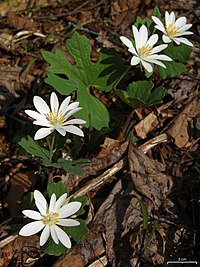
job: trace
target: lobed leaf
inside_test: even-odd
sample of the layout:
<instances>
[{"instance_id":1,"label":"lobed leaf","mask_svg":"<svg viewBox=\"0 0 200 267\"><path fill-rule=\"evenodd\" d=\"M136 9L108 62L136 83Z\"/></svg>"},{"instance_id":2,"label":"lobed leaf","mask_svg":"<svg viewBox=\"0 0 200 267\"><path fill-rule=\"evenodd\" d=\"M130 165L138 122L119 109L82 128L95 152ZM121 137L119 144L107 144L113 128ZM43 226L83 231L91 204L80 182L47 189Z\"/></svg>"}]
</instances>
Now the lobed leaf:
<instances>
[{"instance_id":1,"label":"lobed leaf","mask_svg":"<svg viewBox=\"0 0 200 267\"><path fill-rule=\"evenodd\" d=\"M69 191L68 188L66 188L63 181L60 181L56 183L54 182L53 182L49 184L48 184L47 188L47 192L50 198L52 194L55 193L56 197L58 198L62 195L66 193L68 194L66 195L69 195Z\"/></svg>"},{"instance_id":2,"label":"lobed leaf","mask_svg":"<svg viewBox=\"0 0 200 267\"><path fill-rule=\"evenodd\" d=\"M40 157L44 160L49 160L49 158L50 152L47 150L41 147L40 146L40 145L29 136L28 135L26 140L26 138L22 138L20 142L17 143L22 147L30 154L35 156Z\"/></svg>"},{"instance_id":3,"label":"lobed leaf","mask_svg":"<svg viewBox=\"0 0 200 267\"><path fill-rule=\"evenodd\" d=\"M79 175L81 176L85 174L85 172L82 168L76 167L76 163L77 164L88 162L88 161L84 159L74 160L69 160L62 158L60 158L57 160L58 161L53 163L48 160L50 159L47 159L43 160L43 164L47 167L53 167L62 168L68 173Z\"/></svg>"},{"instance_id":4,"label":"lobed leaf","mask_svg":"<svg viewBox=\"0 0 200 267\"><path fill-rule=\"evenodd\" d=\"M74 117L82 118L87 122L84 126L88 127L92 126L98 130L104 127L108 127L109 119L109 115L107 109L104 104L90 93L90 88L95 88L102 91L109 92L117 82L125 70L123 67L123 63L121 57L116 54L114 50L110 51L104 49L99 55L99 59L97 63L91 63L91 45L89 39L85 36L81 36L76 31L66 43L67 49L75 61L75 65L72 65L60 50L56 50L55 54L45 51L41 52L44 58L51 66L47 67L48 77L44 80L56 89L60 94L67 95L74 91L77 91L77 99L83 109L76 113ZM110 66L112 66L108 73L103 71ZM109 62L105 62L108 58L113 59Z\"/></svg>"},{"instance_id":5,"label":"lobed leaf","mask_svg":"<svg viewBox=\"0 0 200 267\"><path fill-rule=\"evenodd\" d=\"M165 68L158 66L160 76L164 79L168 78L177 77L181 75L182 73L186 72L186 67L182 63L170 62L165 62L165 64L166 68Z\"/></svg>"},{"instance_id":6,"label":"lobed leaf","mask_svg":"<svg viewBox=\"0 0 200 267\"><path fill-rule=\"evenodd\" d=\"M134 82L129 85L126 91L121 90L117 90L117 93L122 100L133 108L137 108L159 103L164 96L166 91L164 87L161 86L153 90L154 85L152 81L137 81L139 82Z\"/></svg>"}]
</instances>

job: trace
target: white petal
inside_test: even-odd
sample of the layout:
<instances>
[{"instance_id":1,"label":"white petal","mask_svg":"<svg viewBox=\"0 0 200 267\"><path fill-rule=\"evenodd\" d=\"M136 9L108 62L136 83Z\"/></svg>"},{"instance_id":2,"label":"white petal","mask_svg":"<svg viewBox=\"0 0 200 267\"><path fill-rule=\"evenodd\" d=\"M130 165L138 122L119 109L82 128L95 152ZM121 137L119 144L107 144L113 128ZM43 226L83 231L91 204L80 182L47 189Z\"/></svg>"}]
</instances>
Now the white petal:
<instances>
[{"instance_id":1,"label":"white petal","mask_svg":"<svg viewBox=\"0 0 200 267\"><path fill-rule=\"evenodd\" d=\"M157 24L158 27L156 27L157 29L165 33L165 31L166 33L165 28L162 22L161 21L161 20L154 16L152 16L153 21Z\"/></svg>"},{"instance_id":2,"label":"white petal","mask_svg":"<svg viewBox=\"0 0 200 267\"><path fill-rule=\"evenodd\" d=\"M80 225L81 224L77 221L73 219L61 219L57 224L57 225L71 227Z\"/></svg>"},{"instance_id":3,"label":"white petal","mask_svg":"<svg viewBox=\"0 0 200 267\"><path fill-rule=\"evenodd\" d=\"M191 25L193 24L187 24L179 28L179 31L182 32L186 31L193 26Z\"/></svg>"},{"instance_id":4,"label":"white petal","mask_svg":"<svg viewBox=\"0 0 200 267\"><path fill-rule=\"evenodd\" d=\"M169 24L174 24L175 22L175 13L173 12L171 12L169 16Z\"/></svg>"},{"instance_id":5,"label":"white petal","mask_svg":"<svg viewBox=\"0 0 200 267\"><path fill-rule=\"evenodd\" d=\"M82 109L82 107L79 107L75 108L69 111L64 115L64 119L66 120L70 117L75 113Z\"/></svg>"},{"instance_id":6,"label":"white petal","mask_svg":"<svg viewBox=\"0 0 200 267\"><path fill-rule=\"evenodd\" d=\"M67 121L62 124L62 126L72 124L84 124L87 122L85 120L79 119L72 119L68 121Z\"/></svg>"},{"instance_id":7,"label":"white petal","mask_svg":"<svg viewBox=\"0 0 200 267\"><path fill-rule=\"evenodd\" d=\"M58 212L60 208L61 208L65 201L67 197L67 193L64 193L64 194L60 196L56 202L55 207L55 211Z\"/></svg>"},{"instance_id":8,"label":"white petal","mask_svg":"<svg viewBox=\"0 0 200 267\"><path fill-rule=\"evenodd\" d=\"M160 54L162 55L157 55L157 59L160 60L169 61L173 61L169 56L165 55Z\"/></svg>"},{"instance_id":9,"label":"white petal","mask_svg":"<svg viewBox=\"0 0 200 267\"><path fill-rule=\"evenodd\" d=\"M46 225L41 234L40 239L40 246L43 246L47 241L50 235L50 229L49 225Z\"/></svg>"},{"instance_id":10,"label":"white petal","mask_svg":"<svg viewBox=\"0 0 200 267\"><path fill-rule=\"evenodd\" d=\"M42 230L45 226L42 221L35 221L37 222L32 222L28 224L27 224L20 230L19 235L26 236L30 236L35 234Z\"/></svg>"},{"instance_id":11,"label":"white petal","mask_svg":"<svg viewBox=\"0 0 200 267\"><path fill-rule=\"evenodd\" d=\"M161 63L163 62L157 60L155 63L156 64L164 68L165 68L167 67L163 64L165 63Z\"/></svg>"},{"instance_id":12,"label":"white petal","mask_svg":"<svg viewBox=\"0 0 200 267\"><path fill-rule=\"evenodd\" d=\"M152 72L153 70L152 66L150 66L152 65L148 63L143 60L141 60L141 62L143 66L148 72Z\"/></svg>"},{"instance_id":13,"label":"white petal","mask_svg":"<svg viewBox=\"0 0 200 267\"><path fill-rule=\"evenodd\" d=\"M166 36L167 34L166 29L165 28L161 28L157 25L154 27L159 30L165 34Z\"/></svg>"},{"instance_id":14,"label":"white petal","mask_svg":"<svg viewBox=\"0 0 200 267\"><path fill-rule=\"evenodd\" d=\"M35 133L34 140L38 140L43 138L47 136L52 133L54 129L50 128L42 128L40 129Z\"/></svg>"},{"instance_id":15,"label":"white petal","mask_svg":"<svg viewBox=\"0 0 200 267\"><path fill-rule=\"evenodd\" d=\"M82 204L81 202L73 201L75 202L71 202L63 206L59 211L59 218L62 218L60 219L68 217L76 213L80 208Z\"/></svg>"},{"instance_id":16,"label":"white petal","mask_svg":"<svg viewBox=\"0 0 200 267\"><path fill-rule=\"evenodd\" d=\"M51 236L53 240L57 245L59 242L55 228L55 225L54 225L50 227Z\"/></svg>"},{"instance_id":17,"label":"white petal","mask_svg":"<svg viewBox=\"0 0 200 267\"><path fill-rule=\"evenodd\" d=\"M148 31L146 26L144 25L143 24L140 28L139 33L139 41L138 39L139 43L139 48L140 48L144 45L145 45L148 39Z\"/></svg>"},{"instance_id":18,"label":"white petal","mask_svg":"<svg viewBox=\"0 0 200 267\"><path fill-rule=\"evenodd\" d=\"M41 220L43 218L39 212L32 210L23 210L22 213L29 218L36 220Z\"/></svg>"},{"instance_id":19,"label":"white petal","mask_svg":"<svg viewBox=\"0 0 200 267\"><path fill-rule=\"evenodd\" d=\"M164 43L170 43L171 41L171 40L168 36L164 35L162 37Z\"/></svg>"},{"instance_id":20,"label":"white petal","mask_svg":"<svg viewBox=\"0 0 200 267\"><path fill-rule=\"evenodd\" d=\"M54 212L55 207L56 203L56 196L54 192L51 196L49 207L49 211L52 212Z\"/></svg>"},{"instance_id":21,"label":"white petal","mask_svg":"<svg viewBox=\"0 0 200 267\"><path fill-rule=\"evenodd\" d=\"M140 60L141 59L135 56L133 56L131 60L131 65L135 65L139 64Z\"/></svg>"},{"instance_id":22,"label":"white petal","mask_svg":"<svg viewBox=\"0 0 200 267\"><path fill-rule=\"evenodd\" d=\"M189 46L193 46L193 44L188 40L185 38L180 37L172 39L176 42L179 42L180 44L180 42L185 44Z\"/></svg>"},{"instance_id":23,"label":"white petal","mask_svg":"<svg viewBox=\"0 0 200 267\"><path fill-rule=\"evenodd\" d=\"M65 131L79 136L84 137L84 135L83 131L79 128L76 126L71 125L67 126L63 126L63 128Z\"/></svg>"},{"instance_id":24,"label":"white petal","mask_svg":"<svg viewBox=\"0 0 200 267\"><path fill-rule=\"evenodd\" d=\"M51 127L52 124L46 120L47 121L42 120L44 121L38 120L37 120L32 123L35 125L47 127Z\"/></svg>"},{"instance_id":25,"label":"white petal","mask_svg":"<svg viewBox=\"0 0 200 267\"><path fill-rule=\"evenodd\" d=\"M165 68L166 68L164 64L158 60L157 59L153 59L149 58L145 60L149 60L147 61L161 66Z\"/></svg>"},{"instance_id":26,"label":"white petal","mask_svg":"<svg viewBox=\"0 0 200 267\"><path fill-rule=\"evenodd\" d=\"M148 44L152 46L152 47L157 43L158 39L158 35L157 34L153 34L149 39L146 44Z\"/></svg>"},{"instance_id":27,"label":"white petal","mask_svg":"<svg viewBox=\"0 0 200 267\"><path fill-rule=\"evenodd\" d=\"M165 24L168 25L170 24L170 16L168 12L169 11L165 11Z\"/></svg>"},{"instance_id":28,"label":"white petal","mask_svg":"<svg viewBox=\"0 0 200 267\"><path fill-rule=\"evenodd\" d=\"M65 128L64 130L62 126L59 126L55 128L57 130L55 131L59 131L57 132L63 136L67 135L66 134Z\"/></svg>"},{"instance_id":29,"label":"white petal","mask_svg":"<svg viewBox=\"0 0 200 267\"><path fill-rule=\"evenodd\" d=\"M179 18L178 18L174 24L179 28L180 27L184 26L186 23L187 22L186 17L181 17Z\"/></svg>"},{"instance_id":30,"label":"white petal","mask_svg":"<svg viewBox=\"0 0 200 267\"><path fill-rule=\"evenodd\" d=\"M51 111L57 113L58 111L59 103L57 95L56 96L55 92L52 92L50 98Z\"/></svg>"},{"instance_id":31,"label":"white petal","mask_svg":"<svg viewBox=\"0 0 200 267\"><path fill-rule=\"evenodd\" d=\"M168 45L166 44L162 44L164 45L160 45L158 46L153 48L151 52L151 54L154 54L159 52L167 48Z\"/></svg>"},{"instance_id":32,"label":"white petal","mask_svg":"<svg viewBox=\"0 0 200 267\"><path fill-rule=\"evenodd\" d=\"M171 39L178 45L180 45L181 42L180 42L179 38L175 38L175 37Z\"/></svg>"},{"instance_id":33,"label":"white petal","mask_svg":"<svg viewBox=\"0 0 200 267\"><path fill-rule=\"evenodd\" d=\"M161 55L163 54L159 55L156 54L152 55L151 55L145 58L146 61L149 61L153 59L154 60L159 60L172 61L172 59L166 55Z\"/></svg>"},{"instance_id":34,"label":"white petal","mask_svg":"<svg viewBox=\"0 0 200 267\"><path fill-rule=\"evenodd\" d=\"M64 114L68 106L71 99L71 96L68 96L68 97L64 99L60 106L59 111L60 112L61 110L63 114Z\"/></svg>"},{"instance_id":35,"label":"white petal","mask_svg":"<svg viewBox=\"0 0 200 267\"><path fill-rule=\"evenodd\" d=\"M123 43L125 45L129 48L133 47L133 43L127 38L123 36L121 36L120 39Z\"/></svg>"},{"instance_id":36,"label":"white petal","mask_svg":"<svg viewBox=\"0 0 200 267\"><path fill-rule=\"evenodd\" d=\"M133 47L132 47L127 50L135 55L138 55L138 53L137 53L135 48Z\"/></svg>"},{"instance_id":37,"label":"white petal","mask_svg":"<svg viewBox=\"0 0 200 267\"><path fill-rule=\"evenodd\" d=\"M39 113L35 111L29 110L25 110L25 113L29 116L36 120L42 120L40 121L45 120L46 120L46 117L43 115L42 115Z\"/></svg>"},{"instance_id":38,"label":"white petal","mask_svg":"<svg viewBox=\"0 0 200 267\"><path fill-rule=\"evenodd\" d=\"M44 100L40 97L38 96L34 96L33 102L35 107L39 113L44 114L49 114L50 110L48 106Z\"/></svg>"},{"instance_id":39,"label":"white petal","mask_svg":"<svg viewBox=\"0 0 200 267\"><path fill-rule=\"evenodd\" d=\"M66 247L69 249L71 248L71 241L69 237L62 229L57 226L55 226L55 230L58 238L61 243Z\"/></svg>"},{"instance_id":40,"label":"white petal","mask_svg":"<svg viewBox=\"0 0 200 267\"><path fill-rule=\"evenodd\" d=\"M190 31L184 31L186 32L181 32L178 34L176 34L176 37L186 35L190 35L194 33Z\"/></svg>"},{"instance_id":41,"label":"white petal","mask_svg":"<svg viewBox=\"0 0 200 267\"><path fill-rule=\"evenodd\" d=\"M36 190L35 189L34 194L35 203L38 209L42 215L46 215L48 204L47 206L47 202L46 200L40 191Z\"/></svg>"},{"instance_id":42,"label":"white petal","mask_svg":"<svg viewBox=\"0 0 200 267\"><path fill-rule=\"evenodd\" d=\"M135 27L137 26L132 25L132 29L134 37L136 48L137 52L140 47L139 45L140 45L139 37L139 33L137 28Z\"/></svg>"},{"instance_id":43,"label":"white petal","mask_svg":"<svg viewBox=\"0 0 200 267\"><path fill-rule=\"evenodd\" d=\"M66 109L65 111L64 109L64 114L62 115L64 115L69 111L77 108L79 104L79 102L74 102L69 105L68 106Z\"/></svg>"}]
</instances>

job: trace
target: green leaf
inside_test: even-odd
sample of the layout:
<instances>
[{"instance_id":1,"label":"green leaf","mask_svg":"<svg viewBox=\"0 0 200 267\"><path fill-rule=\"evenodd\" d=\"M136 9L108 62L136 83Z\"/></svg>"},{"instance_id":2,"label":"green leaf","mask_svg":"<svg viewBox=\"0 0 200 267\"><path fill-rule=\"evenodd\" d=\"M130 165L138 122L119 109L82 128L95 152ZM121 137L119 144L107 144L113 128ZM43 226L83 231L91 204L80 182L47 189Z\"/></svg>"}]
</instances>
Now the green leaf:
<instances>
[{"instance_id":1,"label":"green leaf","mask_svg":"<svg viewBox=\"0 0 200 267\"><path fill-rule=\"evenodd\" d=\"M48 160L49 159L49 155L50 155L49 151L41 147L40 146L40 145L29 136L28 136L26 140L26 138L22 138L20 142L17 143L22 147L29 153L32 155L39 157L40 157L44 160Z\"/></svg>"},{"instance_id":2,"label":"green leaf","mask_svg":"<svg viewBox=\"0 0 200 267\"><path fill-rule=\"evenodd\" d=\"M116 86L117 84L121 79L127 72L130 68L130 66L126 66L124 65L120 54L117 54L114 48L110 49L102 48L100 54L101 61L100 62L103 66L104 67L100 74L99 73L99 77L109 77L107 81L107 85L111 85Z\"/></svg>"},{"instance_id":3,"label":"green leaf","mask_svg":"<svg viewBox=\"0 0 200 267\"><path fill-rule=\"evenodd\" d=\"M90 88L95 88L105 92L111 91L113 87L117 82L119 78L125 70L123 67L123 63L119 56L116 56L116 63L112 64L115 58L113 49L112 52L107 52L106 50L102 50L99 55L99 59L97 63L92 63L90 58L91 52L91 45L89 39L85 36L81 36L76 32L71 36L73 37L66 42L67 49L77 64L72 65L60 50L56 50L55 54L45 51L42 52L44 59L52 65L47 68L48 76L46 82L51 85L60 93L64 95L67 95L74 91L77 91L77 99L80 103L82 110L78 112L75 116L84 119L87 123L83 126L89 127L90 125L99 130L104 127L108 127L109 119L109 115L107 109L104 104L92 95L90 93ZM107 72L102 72L107 68L113 64L112 70ZM107 58L112 58L111 62L105 62ZM58 76L62 74L62 77Z\"/></svg>"},{"instance_id":4,"label":"green leaf","mask_svg":"<svg viewBox=\"0 0 200 267\"><path fill-rule=\"evenodd\" d=\"M147 230L148 226L148 209L145 203L143 202L145 201L139 200L139 202L143 218L143 225L145 230Z\"/></svg>"},{"instance_id":5,"label":"green leaf","mask_svg":"<svg viewBox=\"0 0 200 267\"><path fill-rule=\"evenodd\" d=\"M157 18L161 19L161 14L159 9L158 6L155 6L152 13L152 16L156 16Z\"/></svg>"},{"instance_id":6,"label":"green leaf","mask_svg":"<svg viewBox=\"0 0 200 267\"><path fill-rule=\"evenodd\" d=\"M23 198L22 210L31 209L35 209L35 205L34 194L33 192L29 192L26 196L25 194L24 200Z\"/></svg>"},{"instance_id":7,"label":"green leaf","mask_svg":"<svg viewBox=\"0 0 200 267\"><path fill-rule=\"evenodd\" d=\"M169 78L175 77L179 77L182 73L186 72L186 67L182 63L170 62L165 62L165 64L166 68L165 68L158 66L160 76L164 79Z\"/></svg>"},{"instance_id":8,"label":"green leaf","mask_svg":"<svg viewBox=\"0 0 200 267\"><path fill-rule=\"evenodd\" d=\"M169 46L164 50L164 53L170 57L175 61L177 61L183 63L187 63L190 57L192 50L193 49L189 46L184 44L181 44L178 46L173 45L173 43L171 43L167 45Z\"/></svg>"},{"instance_id":9,"label":"green leaf","mask_svg":"<svg viewBox=\"0 0 200 267\"><path fill-rule=\"evenodd\" d=\"M85 171L81 168L74 166L76 164L76 160L75 162L72 160L68 160L61 158L59 158L57 162L67 173L70 173L75 174L81 176L85 174Z\"/></svg>"},{"instance_id":10,"label":"green leaf","mask_svg":"<svg viewBox=\"0 0 200 267\"><path fill-rule=\"evenodd\" d=\"M89 232L88 228L86 227L85 222L84 220L77 220L81 223L80 224L79 226L71 227L62 227L58 226L64 231L73 238L76 242L80 242ZM45 252L50 255L59 256L59 255L67 252L69 250L59 242L59 244L55 244L51 237L50 237L45 245L40 248Z\"/></svg>"},{"instance_id":11,"label":"green leaf","mask_svg":"<svg viewBox=\"0 0 200 267\"><path fill-rule=\"evenodd\" d=\"M47 192L50 198L52 194L55 193L56 197L58 198L62 195L66 193L68 194L66 195L69 195L69 191L68 188L66 188L63 181L60 181L56 183L54 182L53 182L49 184L48 184L47 188Z\"/></svg>"},{"instance_id":12,"label":"green leaf","mask_svg":"<svg viewBox=\"0 0 200 267\"><path fill-rule=\"evenodd\" d=\"M142 18L138 16L135 23L133 24L138 28L142 26L142 25L146 25L148 29L150 27L153 21L152 20L148 18L142 19Z\"/></svg>"},{"instance_id":13,"label":"green leaf","mask_svg":"<svg viewBox=\"0 0 200 267\"><path fill-rule=\"evenodd\" d=\"M49 167L53 167L62 168L68 173L75 174L81 176L85 174L85 171L81 168L74 166L77 164L87 163L91 162L85 159L71 160L69 160L64 158L60 158L54 163L50 162L49 159L43 160L43 162L44 166Z\"/></svg>"},{"instance_id":14,"label":"green leaf","mask_svg":"<svg viewBox=\"0 0 200 267\"><path fill-rule=\"evenodd\" d=\"M82 203L82 205L80 209L79 209L75 215L78 216L79 216L85 213L84 207L87 203L88 201L88 197L86 196L79 196L81 197L71 198L69 202L77 201Z\"/></svg>"},{"instance_id":15,"label":"green leaf","mask_svg":"<svg viewBox=\"0 0 200 267\"><path fill-rule=\"evenodd\" d=\"M58 256L67 252L69 250L63 245L62 244L62 243L57 244L53 241L51 237L50 237L47 242L46 242L44 246L41 247L42 250L46 253L50 255Z\"/></svg>"},{"instance_id":16,"label":"green leaf","mask_svg":"<svg viewBox=\"0 0 200 267\"><path fill-rule=\"evenodd\" d=\"M139 82L134 82L129 85L126 91L121 90L117 90L117 93L122 100L133 108L135 108L152 105L153 104L159 103L164 96L166 91L164 87L161 86L153 90L154 85L153 82L149 81L137 81Z\"/></svg>"},{"instance_id":17,"label":"green leaf","mask_svg":"<svg viewBox=\"0 0 200 267\"><path fill-rule=\"evenodd\" d=\"M85 222L84 220L79 219L80 224L79 226L71 227L62 227L63 230L68 234L77 242L79 242L84 239L84 238L89 232L88 228L86 227Z\"/></svg>"}]
</instances>

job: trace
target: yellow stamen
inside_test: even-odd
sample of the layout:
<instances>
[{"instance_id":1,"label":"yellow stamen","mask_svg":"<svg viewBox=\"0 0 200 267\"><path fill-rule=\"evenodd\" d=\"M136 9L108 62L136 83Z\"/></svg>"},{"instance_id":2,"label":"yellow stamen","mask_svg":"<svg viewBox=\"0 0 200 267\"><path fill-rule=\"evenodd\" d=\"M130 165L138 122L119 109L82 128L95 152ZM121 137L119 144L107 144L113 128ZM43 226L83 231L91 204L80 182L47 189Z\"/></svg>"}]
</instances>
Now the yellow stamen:
<instances>
[{"instance_id":1,"label":"yellow stamen","mask_svg":"<svg viewBox=\"0 0 200 267\"><path fill-rule=\"evenodd\" d=\"M62 124L65 120L63 116L63 114L61 110L58 114L54 108L54 111L49 113L47 116L47 119L54 125L58 125Z\"/></svg>"},{"instance_id":2,"label":"yellow stamen","mask_svg":"<svg viewBox=\"0 0 200 267\"><path fill-rule=\"evenodd\" d=\"M56 213L50 213L50 211L48 211L47 215L43 216L44 220L43 218L43 222L46 226L47 225L51 226L57 224L59 221L59 214L55 212Z\"/></svg>"},{"instance_id":3,"label":"yellow stamen","mask_svg":"<svg viewBox=\"0 0 200 267\"><path fill-rule=\"evenodd\" d=\"M141 47L139 53L140 51L140 55L143 59L144 58L150 55L151 52L153 47L148 44L146 45L145 45Z\"/></svg>"},{"instance_id":4,"label":"yellow stamen","mask_svg":"<svg viewBox=\"0 0 200 267\"><path fill-rule=\"evenodd\" d=\"M167 26L166 24L166 29L168 36L173 37L180 33L179 29L180 28L173 24L168 24Z\"/></svg>"}]
</instances>

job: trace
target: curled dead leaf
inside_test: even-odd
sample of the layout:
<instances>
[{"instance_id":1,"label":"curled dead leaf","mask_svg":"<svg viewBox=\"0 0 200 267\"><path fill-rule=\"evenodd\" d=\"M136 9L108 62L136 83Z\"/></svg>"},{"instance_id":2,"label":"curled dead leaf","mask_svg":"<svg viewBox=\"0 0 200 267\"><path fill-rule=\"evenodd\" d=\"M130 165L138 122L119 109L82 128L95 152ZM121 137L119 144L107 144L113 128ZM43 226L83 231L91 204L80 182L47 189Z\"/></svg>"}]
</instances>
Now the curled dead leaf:
<instances>
[{"instance_id":1,"label":"curled dead leaf","mask_svg":"<svg viewBox=\"0 0 200 267\"><path fill-rule=\"evenodd\" d=\"M185 147L186 148L191 146L192 145L191 134L191 121L196 117L200 116L200 99L199 95L196 97L184 107L182 111L176 116L173 123L169 129L167 130L167 134L173 138L174 140L175 145L179 148L181 148Z\"/></svg>"},{"instance_id":2,"label":"curled dead leaf","mask_svg":"<svg viewBox=\"0 0 200 267\"><path fill-rule=\"evenodd\" d=\"M133 183L137 191L142 195L152 201L153 204L156 210L160 207L164 200L166 200L172 186L173 185L171 177L165 174L165 166L160 163L151 159L147 156L146 156L142 150L130 143L129 145L128 158L130 171Z\"/></svg>"}]
</instances>

